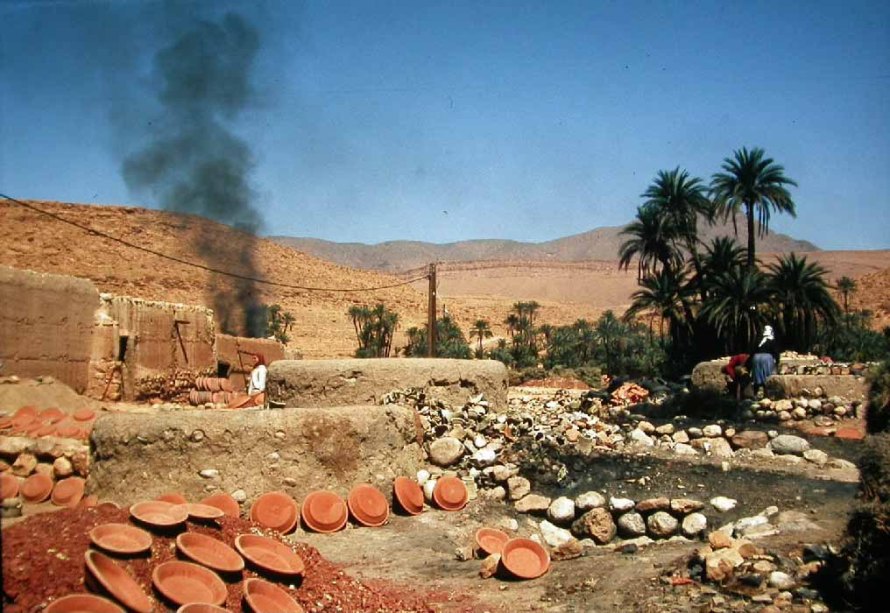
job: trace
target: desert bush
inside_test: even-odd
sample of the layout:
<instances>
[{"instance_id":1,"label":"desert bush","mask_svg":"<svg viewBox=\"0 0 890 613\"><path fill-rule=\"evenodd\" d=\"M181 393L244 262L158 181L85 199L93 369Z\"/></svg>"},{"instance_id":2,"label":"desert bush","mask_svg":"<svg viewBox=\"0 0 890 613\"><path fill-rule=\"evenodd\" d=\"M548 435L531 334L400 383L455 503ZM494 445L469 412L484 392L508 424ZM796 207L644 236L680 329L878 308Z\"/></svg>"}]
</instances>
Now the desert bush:
<instances>
[{"instance_id":1,"label":"desert bush","mask_svg":"<svg viewBox=\"0 0 890 613\"><path fill-rule=\"evenodd\" d=\"M473 355L465 336L449 314L442 318L436 321L436 356L442 358L470 359ZM413 327L406 331L409 341L403 352L408 357L425 357L428 352L428 329Z\"/></svg>"},{"instance_id":2,"label":"desert bush","mask_svg":"<svg viewBox=\"0 0 890 613\"><path fill-rule=\"evenodd\" d=\"M871 370L869 376L868 408L866 421L867 431L871 434L890 431L890 360L886 360Z\"/></svg>"},{"instance_id":3,"label":"desert bush","mask_svg":"<svg viewBox=\"0 0 890 613\"><path fill-rule=\"evenodd\" d=\"M836 324L824 327L821 332L814 350L819 354L831 356L835 360L848 362L861 361L876 361L890 358L890 338L886 335L871 329L872 315L866 311L844 314Z\"/></svg>"}]
</instances>

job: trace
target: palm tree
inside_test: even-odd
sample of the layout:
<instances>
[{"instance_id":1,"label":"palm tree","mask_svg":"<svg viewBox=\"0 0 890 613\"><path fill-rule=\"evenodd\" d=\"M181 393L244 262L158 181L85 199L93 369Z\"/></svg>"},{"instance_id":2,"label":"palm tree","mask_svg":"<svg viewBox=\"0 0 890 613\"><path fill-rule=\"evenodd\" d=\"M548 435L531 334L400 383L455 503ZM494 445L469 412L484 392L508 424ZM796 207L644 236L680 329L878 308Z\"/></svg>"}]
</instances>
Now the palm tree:
<instances>
[{"instance_id":1,"label":"palm tree","mask_svg":"<svg viewBox=\"0 0 890 613\"><path fill-rule=\"evenodd\" d=\"M778 323L789 346L799 351L808 351L815 342L820 319L834 324L839 313L839 308L829 291L830 287L826 279L828 272L825 268L815 263L807 262L806 256L799 257L794 253L780 258L778 262L768 266L770 273L769 283L779 310L780 318Z\"/></svg>"},{"instance_id":2,"label":"palm tree","mask_svg":"<svg viewBox=\"0 0 890 613\"><path fill-rule=\"evenodd\" d=\"M758 270L745 267L736 267L708 280L708 298L703 302L700 314L714 329L725 349L732 353L747 351L766 322L768 305L771 299L771 291L764 274Z\"/></svg>"},{"instance_id":3,"label":"palm tree","mask_svg":"<svg viewBox=\"0 0 890 613\"><path fill-rule=\"evenodd\" d=\"M664 339L664 320L668 321L668 329L672 340L676 343L681 337L684 331L690 330L692 325L692 317L691 304L692 292L686 283L685 274L681 271L662 270L652 276L644 278L640 283L641 288L632 294L632 305L625 313L624 317L625 321L632 321L639 313L648 312L656 314L660 317L660 336Z\"/></svg>"},{"instance_id":4,"label":"palm tree","mask_svg":"<svg viewBox=\"0 0 890 613\"><path fill-rule=\"evenodd\" d=\"M483 353L483 347L482 343L484 338L492 338L493 333L487 320L479 319L474 322L474 323L470 331L470 337L476 336L478 339L479 344L478 351L479 356L481 357Z\"/></svg>"},{"instance_id":5,"label":"palm tree","mask_svg":"<svg viewBox=\"0 0 890 613\"><path fill-rule=\"evenodd\" d=\"M675 234L671 227L670 220L655 206L644 205L637 208L636 219L626 226L620 234L631 237L619 247L619 268L627 269L634 256L638 259L637 268L637 281L657 271L659 263L664 268L678 268L682 263L682 255L674 244L673 238Z\"/></svg>"},{"instance_id":6,"label":"palm tree","mask_svg":"<svg viewBox=\"0 0 890 613\"><path fill-rule=\"evenodd\" d=\"M716 211L725 220L732 216L734 228L736 228L736 216L743 208L747 219L747 244L748 268L753 270L755 266L755 211L759 222L759 236L763 237L768 231L771 212L787 213L796 217L795 205L786 186L797 186L795 182L784 175L784 168L776 163L770 158L766 158L762 148L735 150L733 158L726 158L722 166L724 173L716 173L712 176L711 191L715 201Z\"/></svg>"},{"instance_id":7,"label":"palm tree","mask_svg":"<svg viewBox=\"0 0 890 613\"><path fill-rule=\"evenodd\" d=\"M840 291L843 297L843 306L845 315L849 313L848 302L849 295L857 290L857 285L854 279L847 276L842 276L837 282L837 290Z\"/></svg>"}]
</instances>

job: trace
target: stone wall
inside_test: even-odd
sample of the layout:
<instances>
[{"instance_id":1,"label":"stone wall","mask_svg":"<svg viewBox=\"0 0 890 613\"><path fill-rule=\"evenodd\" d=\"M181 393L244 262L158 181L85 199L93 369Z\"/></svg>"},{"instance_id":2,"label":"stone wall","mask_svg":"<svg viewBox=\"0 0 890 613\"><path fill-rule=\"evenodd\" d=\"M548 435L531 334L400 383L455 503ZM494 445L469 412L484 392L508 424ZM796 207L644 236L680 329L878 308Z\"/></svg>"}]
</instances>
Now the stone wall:
<instances>
[{"instance_id":1,"label":"stone wall","mask_svg":"<svg viewBox=\"0 0 890 613\"><path fill-rule=\"evenodd\" d=\"M261 353L266 357L268 364L285 358L285 350L283 345L277 341L269 339L250 338L219 334L216 338L217 361L229 365L229 379L237 391L246 389L248 378L253 366L253 354Z\"/></svg>"},{"instance_id":2,"label":"stone wall","mask_svg":"<svg viewBox=\"0 0 890 613\"><path fill-rule=\"evenodd\" d=\"M81 394L87 389L90 374L89 365L91 355L94 314L99 305L99 295L95 286L87 280L66 276L46 274L0 266L0 359L3 363L2 374L29 377L50 375L65 383Z\"/></svg>"}]
</instances>

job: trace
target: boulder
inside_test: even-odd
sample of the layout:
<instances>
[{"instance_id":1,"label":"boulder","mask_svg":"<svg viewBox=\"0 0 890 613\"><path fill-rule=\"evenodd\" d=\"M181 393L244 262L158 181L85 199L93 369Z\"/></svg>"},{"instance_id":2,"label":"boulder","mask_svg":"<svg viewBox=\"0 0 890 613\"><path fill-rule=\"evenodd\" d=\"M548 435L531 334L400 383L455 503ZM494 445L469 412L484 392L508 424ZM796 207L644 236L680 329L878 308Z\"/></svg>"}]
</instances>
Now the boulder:
<instances>
[{"instance_id":1,"label":"boulder","mask_svg":"<svg viewBox=\"0 0 890 613\"><path fill-rule=\"evenodd\" d=\"M436 465L442 467L449 466L459 461L463 455L465 450L464 446L461 441L455 438L446 436L442 438L434 440L430 445L429 453L431 462Z\"/></svg>"},{"instance_id":2,"label":"boulder","mask_svg":"<svg viewBox=\"0 0 890 613\"><path fill-rule=\"evenodd\" d=\"M605 508L594 508L583 515L572 524L572 533L582 538L590 537L598 544L602 545L611 541L615 536L617 529L616 525L610 513Z\"/></svg>"},{"instance_id":3,"label":"boulder","mask_svg":"<svg viewBox=\"0 0 890 613\"><path fill-rule=\"evenodd\" d=\"M649 533L655 538L666 538L674 535L677 531L679 524L678 520L667 512L661 511L657 511L648 517L646 522Z\"/></svg>"},{"instance_id":4,"label":"boulder","mask_svg":"<svg viewBox=\"0 0 890 613\"><path fill-rule=\"evenodd\" d=\"M745 430L734 435L731 440L732 445L737 448L750 449L757 449L766 447L770 437L764 432L755 430Z\"/></svg>"},{"instance_id":5,"label":"boulder","mask_svg":"<svg viewBox=\"0 0 890 613\"><path fill-rule=\"evenodd\" d=\"M777 454L786 454L801 455L806 451L810 449L810 444L805 438L793 435L783 434L774 438L769 444L773 452Z\"/></svg>"},{"instance_id":6,"label":"boulder","mask_svg":"<svg viewBox=\"0 0 890 613\"><path fill-rule=\"evenodd\" d=\"M562 525L567 524L573 521L575 517L575 505L574 501L567 497L562 496L554 500L548 508L547 515L550 520L556 524Z\"/></svg>"},{"instance_id":7,"label":"boulder","mask_svg":"<svg viewBox=\"0 0 890 613\"><path fill-rule=\"evenodd\" d=\"M681 525L681 533L685 536L691 538L696 537L707 529L707 519L704 514L697 512L693 512L683 518Z\"/></svg>"},{"instance_id":8,"label":"boulder","mask_svg":"<svg viewBox=\"0 0 890 613\"><path fill-rule=\"evenodd\" d=\"M646 524L645 520L641 514L636 512L628 512L619 516L617 520L617 526L618 532L622 537L629 538L633 538L645 535L646 531Z\"/></svg>"},{"instance_id":9,"label":"boulder","mask_svg":"<svg viewBox=\"0 0 890 613\"><path fill-rule=\"evenodd\" d=\"M726 390L726 375L720 370L728 364L728 360L712 360L697 364L693 369L691 376L691 384L694 389L705 391L722 392Z\"/></svg>"}]
</instances>

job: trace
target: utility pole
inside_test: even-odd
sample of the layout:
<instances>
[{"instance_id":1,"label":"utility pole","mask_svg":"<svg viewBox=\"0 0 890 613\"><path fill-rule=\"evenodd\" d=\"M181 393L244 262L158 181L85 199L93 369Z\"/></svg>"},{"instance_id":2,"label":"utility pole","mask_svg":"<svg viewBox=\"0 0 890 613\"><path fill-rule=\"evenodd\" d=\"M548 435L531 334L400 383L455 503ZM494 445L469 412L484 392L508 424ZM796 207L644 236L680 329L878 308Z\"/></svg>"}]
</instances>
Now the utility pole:
<instances>
[{"instance_id":1,"label":"utility pole","mask_svg":"<svg viewBox=\"0 0 890 613\"><path fill-rule=\"evenodd\" d=\"M427 353L428 357L432 358L436 357L437 331L437 327L436 323L437 317L436 294L437 281L436 280L436 264L432 262L429 266L429 282L428 297L429 301L428 310L428 349Z\"/></svg>"}]
</instances>

